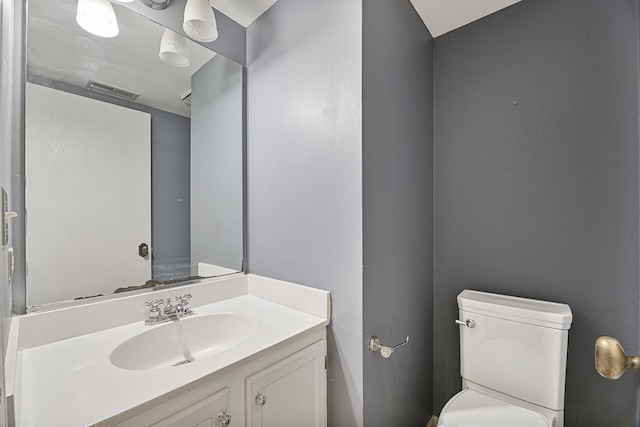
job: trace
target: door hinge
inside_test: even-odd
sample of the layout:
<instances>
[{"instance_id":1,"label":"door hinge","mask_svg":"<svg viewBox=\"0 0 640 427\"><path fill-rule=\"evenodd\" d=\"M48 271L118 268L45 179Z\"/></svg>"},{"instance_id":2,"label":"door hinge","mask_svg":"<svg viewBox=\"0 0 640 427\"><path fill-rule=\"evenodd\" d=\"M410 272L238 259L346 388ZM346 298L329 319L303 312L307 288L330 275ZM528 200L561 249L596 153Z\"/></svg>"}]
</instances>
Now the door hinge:
<instances>
[{"instance_id":1,"label":"door hinge","mask_svg":"<svg viewBox=\"0 0 640 427\"><path fill-rule=\"evenodd\" d=\"M324 364L325 370L327 370L328 364L328 357L326 354L324 357Z\"/></svg>"}]
</instances>

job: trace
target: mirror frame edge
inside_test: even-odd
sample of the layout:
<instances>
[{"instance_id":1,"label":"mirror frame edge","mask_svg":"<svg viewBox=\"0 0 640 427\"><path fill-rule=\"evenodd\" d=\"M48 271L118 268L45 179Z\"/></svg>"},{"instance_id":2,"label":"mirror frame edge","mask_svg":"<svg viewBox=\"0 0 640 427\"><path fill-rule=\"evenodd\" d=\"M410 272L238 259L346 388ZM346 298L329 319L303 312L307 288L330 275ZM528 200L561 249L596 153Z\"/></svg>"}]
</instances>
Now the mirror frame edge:
<instances>
[{"instance_id":1,"label":"mirror frame edge","mask_svg":"<svg viewBox=\"0 0 640 427\"><path fill-rule=\"evenodd\" d=\"M27 313L26 300L26 252L24 235L25 235L26 216L25 195L26 190L25 173L25 89L27 68L26 59L27 27L27 19L28 1L13 0L15 9L14 14L14 27L13 53L15 61L14 68L12 102L13 110L18 117L12 121L15 129L11 144L10 158L4 160L5 165L10 162L11 181L4 184L10 186L10 199L9 203L19 214L10 225L9 240L14 249L15 257L14 271L9 280L12 298L12 313L18 315Z\"/></svg>"}]
</instances>

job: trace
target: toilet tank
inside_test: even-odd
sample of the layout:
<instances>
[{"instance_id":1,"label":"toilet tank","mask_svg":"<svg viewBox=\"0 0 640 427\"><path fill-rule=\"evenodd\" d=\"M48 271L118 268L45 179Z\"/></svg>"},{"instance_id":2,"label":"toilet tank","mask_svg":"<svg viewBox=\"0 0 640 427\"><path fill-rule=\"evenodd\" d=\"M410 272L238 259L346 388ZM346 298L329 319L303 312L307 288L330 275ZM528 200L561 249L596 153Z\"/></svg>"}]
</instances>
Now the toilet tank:
<instances>
[{"instance_id":1,"label":"toilet tank","mask_svg":"<svg viewBox=\"0 0 640 427\"><path fill-rule=\"evenodd\" d=\"M527 402L558 411L564 409L564 397L568 330L573 319L569 305L467 290L457 296L460 320L474 322L474 327L460 326L461 376L466 380Z\"/></svg>"}]
</instances>

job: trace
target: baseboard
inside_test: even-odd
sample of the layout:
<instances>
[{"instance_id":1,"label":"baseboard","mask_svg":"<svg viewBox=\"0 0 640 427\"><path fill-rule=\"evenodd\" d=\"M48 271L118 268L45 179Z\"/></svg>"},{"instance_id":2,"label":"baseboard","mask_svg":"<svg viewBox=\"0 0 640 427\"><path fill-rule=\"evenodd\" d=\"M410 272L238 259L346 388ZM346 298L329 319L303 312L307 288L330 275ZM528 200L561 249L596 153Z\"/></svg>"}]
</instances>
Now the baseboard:
<instances>
[{"instance_id":1,"label":"baseboard","mask_svg":"<svg viewBox=\"0 0 640 427\"><path fill-rule=\"evenodd\" d=\"M437 416L433 415L430 419L426 427L435 427L437 426L438 418Z\"/></svg>"}]
</instances>

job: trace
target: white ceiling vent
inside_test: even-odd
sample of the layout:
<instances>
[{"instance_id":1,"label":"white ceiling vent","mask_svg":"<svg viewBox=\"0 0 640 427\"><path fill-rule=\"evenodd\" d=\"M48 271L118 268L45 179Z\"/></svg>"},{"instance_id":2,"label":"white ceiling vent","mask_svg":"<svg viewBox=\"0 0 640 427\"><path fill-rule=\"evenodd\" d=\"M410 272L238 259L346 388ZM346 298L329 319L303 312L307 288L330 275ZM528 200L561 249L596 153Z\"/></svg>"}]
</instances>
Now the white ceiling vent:
<instances>
[{"instance_id":1,"label":"white ceiling vent","mask_svg":"<svg viewBox=\"0 0 640 427\"><path fill-rule=\"evenodd\" d=\"M87 84L87 88L100 93L132 101L135 101L140 95L140 94L124 89L113 86L100 82L94 80L90 80Z\"/></svg>"}]
</instances>

